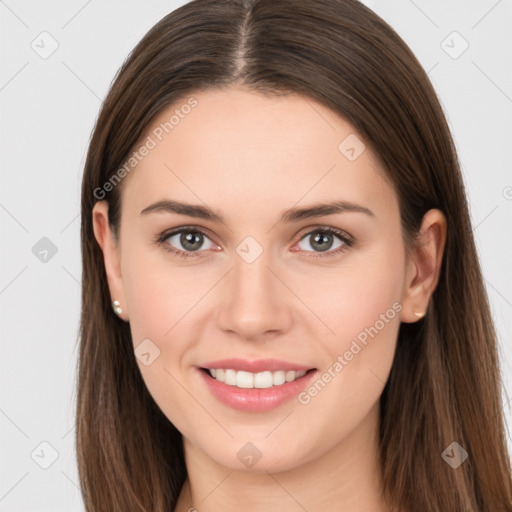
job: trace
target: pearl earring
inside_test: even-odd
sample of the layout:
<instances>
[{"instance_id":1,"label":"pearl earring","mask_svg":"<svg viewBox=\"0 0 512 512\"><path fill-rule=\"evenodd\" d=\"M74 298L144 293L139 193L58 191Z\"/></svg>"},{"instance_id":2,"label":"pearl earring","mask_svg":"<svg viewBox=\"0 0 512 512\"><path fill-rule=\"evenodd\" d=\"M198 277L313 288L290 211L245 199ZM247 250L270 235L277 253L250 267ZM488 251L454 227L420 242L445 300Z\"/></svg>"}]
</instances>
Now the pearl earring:
<instances>
[{"instance_id":1,"label":"pearl earring","mask_svg":"<svg viewBox=\"0 0 512 512\"><path fill-rule=\"evenodd\" d=\"M116 300L112 302L112 307L114 312L118 315L120 315L122 312L123 311L121 307L120 306L120 302Z\"/></svg>"},{"instance_id":2,"label":"pearl earring","mask_svg":"<svg viewBox=\"0 0 512 512\"><path fill-rule=\"evenodd\" d=\"M416 312L413 313L419 318L422 318L425 314L425 312L420 313Z\"/></svg>"}]
</instances>

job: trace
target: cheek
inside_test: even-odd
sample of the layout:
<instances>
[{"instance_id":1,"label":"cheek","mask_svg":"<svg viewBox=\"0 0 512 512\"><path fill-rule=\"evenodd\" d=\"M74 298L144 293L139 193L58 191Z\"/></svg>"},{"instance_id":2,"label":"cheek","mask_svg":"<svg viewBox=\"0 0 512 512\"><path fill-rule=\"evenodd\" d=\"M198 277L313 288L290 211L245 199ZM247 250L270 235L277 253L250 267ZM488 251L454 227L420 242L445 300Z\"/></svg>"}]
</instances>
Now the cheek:
<instances>
[{"instance_id":1,"label":"cheek","mask_svg":"<svg viewBox=\"0 0 512 512\"><path fill-rule=\"evenodd\" d=\"M123 281L126 298L129 308L130 323L134 344L145 338L152 338L159 340L170 335L193 318L195 307L215 281L211 271L207 274L197 267L180 267L167 259L165 254L159 254L155 251L135 251L131 252L124 262L123 273L126 277Z\"/></svg>"},{"instance_id":2,"label":"cheek","mask_svg":"<svg viewBox=\"0 0 512 512\"><path fill-rule=\"evenodd\" d=\"M333 421L331 435L336 436L339 428L345 428L347 433L366 415L379 399L388 377L393 361L400 321L403 263L399 251L380 247L359 262L319 280L315 279L315 289L324 291L320 293L310 293L308 305L329 328L322 337L317 337L320 347L326 356L318 378L298 400L305 408L329 410ZM321 428L321 420L311 414L309 422L318 422L317 428Z\"/></svg>"},{"instance_id":3,"label":"cheek","mask_svg":"<svg viewBox=\"0 0 512 512\"><path fill-rule=\"evenodd\" d=\"M296 278L294 289L298 296L304 299L311 311L318 319L315 325L320 328L321 335L316 338L322 340L331 355L335 356L350 348L352 340L358 339L363 342L372 334L372 339L378 336L382 339L394 336L388 328L391 324L395 333L399 324L405 263L398 244L396 249L391 245L376 244L372 249L360 254L354 253L336 268L332 267L315 271L314 280L311 276ZM383 341L381 350L387 350Z\"/></svg>"},{"instance_id":4,"label":"cheek","mask_svg":"<svg viewBox=\"0 0 512 512\"><path fill-rule=\"evenodd\" d=\"M190 329L196 313L198 301L210 287L205 285L206 275L200 285L192 272L181 268L174 268L162 257L157 258L148 252L133 250L123 263L124 289L129 308L129 317L131 334L138 366L147 389L164 414L180 431L187 432L193 430L193 424L201 420L200 413L182 414L185 410L190 409L190 394L186 391L188 387L181 373L181 365L195 336Z\"/></svg>"},{"instance_id":5,"label":"cheek","mask_svg":"<svg viewBox=\"0 0 512 512\"><path fill-rule=\"evenodd\" d=\"M338 293L334 289L330 295L334 305L329 313L337 336L345 343L349 340L359 339L363 344L370 331L375 338L382 333L383 337L387 337L386 328L389 324L397 324L399 319L401 281L399 273L394 274L388 269L382 269L377 266L367 267L361 272L355 273L345 280L343 287L343 293Z\"/></svg>"}]
</instances>

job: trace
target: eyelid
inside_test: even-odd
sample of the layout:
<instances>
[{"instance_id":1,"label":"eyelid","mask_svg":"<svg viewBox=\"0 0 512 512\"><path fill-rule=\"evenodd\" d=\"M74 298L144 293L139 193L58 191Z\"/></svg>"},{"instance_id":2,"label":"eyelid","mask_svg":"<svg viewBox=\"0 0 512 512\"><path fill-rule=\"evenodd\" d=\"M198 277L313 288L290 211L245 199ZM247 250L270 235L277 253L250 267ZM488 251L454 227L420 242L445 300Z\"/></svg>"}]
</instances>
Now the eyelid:
<instances>
[{"instance_id":1,"label":"eyelid","mask_svg":"<svg viewBox=\"0 0 512 512\"><path fill-rule=\"evenodd\" d=\"M312 234L312 232L326 232L331 233L339 237L343 240L347 242L354 243L355 241L354 237L344 230L340 228L336 228L332 226L325 225L319 224L315 224L301 229L300 233L302 233L299 240L302 240L306 236Z\"/></svg>"}]
</instances>

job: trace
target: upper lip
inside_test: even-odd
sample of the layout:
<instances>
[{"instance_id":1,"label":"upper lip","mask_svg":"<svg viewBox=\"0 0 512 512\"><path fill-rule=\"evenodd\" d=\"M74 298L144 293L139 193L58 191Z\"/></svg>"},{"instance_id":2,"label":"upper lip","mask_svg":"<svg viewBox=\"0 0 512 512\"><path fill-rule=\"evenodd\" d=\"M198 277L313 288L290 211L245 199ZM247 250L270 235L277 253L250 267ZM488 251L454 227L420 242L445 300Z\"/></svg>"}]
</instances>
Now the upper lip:
<instances>
[{"instance_id":1,"label":"upper lip","mask_svg":"<svg viewBox=\"0 0 512 512\"><path fill-rule=\"evenodd\" d=\"M252 361L238 358L229 358L205 363L200 367L210 369L232 369L236 371L245 371L255 373L266 371L277 371L281 370L288 371L294 371L309 370L313 367L290 362L273 359L264 359Z\"/></svg>"}]
</instances>

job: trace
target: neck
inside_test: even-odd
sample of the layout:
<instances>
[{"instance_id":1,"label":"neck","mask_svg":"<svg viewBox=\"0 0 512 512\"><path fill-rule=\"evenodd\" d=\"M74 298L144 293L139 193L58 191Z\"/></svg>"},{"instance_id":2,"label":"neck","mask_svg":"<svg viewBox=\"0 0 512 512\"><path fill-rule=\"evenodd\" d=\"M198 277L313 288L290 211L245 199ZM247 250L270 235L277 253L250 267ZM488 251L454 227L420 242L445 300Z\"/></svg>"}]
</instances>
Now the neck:
<instances>
[{"instance_id":1,"label":"neck","mask_svg":"<svg viewBox=\"0 0 512 512\"><path fill-rule=\"evenodd\" d=\"M381 493L381 476L378 461L378 429L379 417L378 401L363 421L353 429L350 435L321 456L298 465L289 471L275 472L238 471L217 464L204 453L184 438L184 446L188 475L179 497L175 512L212 512L220 510L227 512L243 510L247 512L258 512L278 509L282 512L295 512L301 509L311 512L324 512L334 510L338 512L387 512Z\"/></svg>"}]
</instances>

